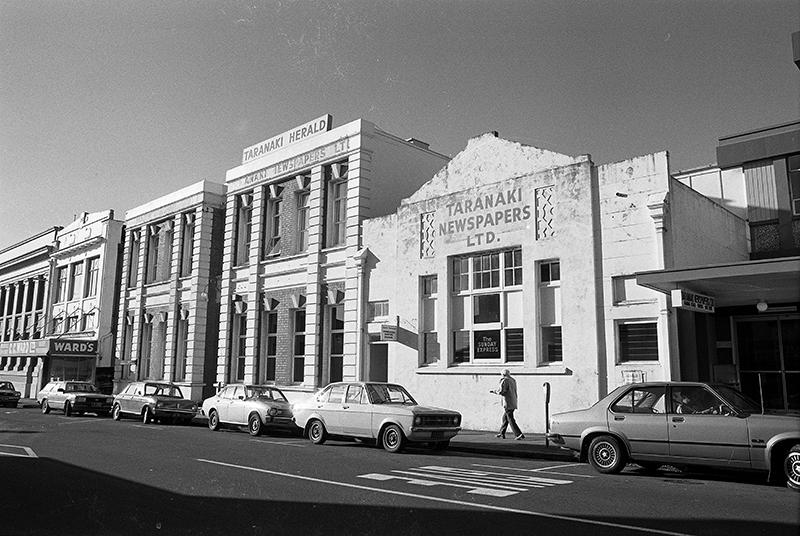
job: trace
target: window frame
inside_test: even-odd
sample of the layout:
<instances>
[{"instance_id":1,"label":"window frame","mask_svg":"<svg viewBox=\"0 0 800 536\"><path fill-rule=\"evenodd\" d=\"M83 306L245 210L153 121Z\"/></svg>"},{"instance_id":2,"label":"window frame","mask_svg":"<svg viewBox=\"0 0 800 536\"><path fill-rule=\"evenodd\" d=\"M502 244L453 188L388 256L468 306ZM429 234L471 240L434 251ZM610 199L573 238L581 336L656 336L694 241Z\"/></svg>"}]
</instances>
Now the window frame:
<instances>
[{"instance_id":1,"label":"window frame","mask_svg":"<svg viewBox=\"0 0 800 536\"><path fill-rule=\"evenodd\" d=\"M620 319L615 321L615 331L616 361L617 364L641 363L656 363L660 362L660 354L658 328L658 322L656 318L639 318L637 319ZM637 359L626 358L623 355L623 345L621 328L624 326L631 326L634 325L652 325L655 336L654 346L655 354L655 358Z\"/></svg>"}]
</instances>

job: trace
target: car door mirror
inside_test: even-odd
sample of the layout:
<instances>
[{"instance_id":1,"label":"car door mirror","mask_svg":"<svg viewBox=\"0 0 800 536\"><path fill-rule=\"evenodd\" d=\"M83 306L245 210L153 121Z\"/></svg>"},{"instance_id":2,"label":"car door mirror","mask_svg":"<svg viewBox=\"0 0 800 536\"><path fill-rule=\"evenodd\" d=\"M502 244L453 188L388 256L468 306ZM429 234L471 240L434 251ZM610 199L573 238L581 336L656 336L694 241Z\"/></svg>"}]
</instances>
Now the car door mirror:
<instances>
[{"instance_id":1,"label":"car door mirror","mask_svg":"<svg viewBox=\"0 0 800 536\"><path fill-rule=\"evenodd\" d=\"M243 395L239 395L237 398L240 400L244 400L244 396Z\"/></svg>"},{"instance_id":2,"label":"car door mirror","mask_svg":"<svg viewBox=\"0 0 800 536\"><path fill-rule=\"evenodd\" d=\"M58 392L62 393L66 391L62 388L58 388L57 391Z\"/></svg>"}]
</instances>

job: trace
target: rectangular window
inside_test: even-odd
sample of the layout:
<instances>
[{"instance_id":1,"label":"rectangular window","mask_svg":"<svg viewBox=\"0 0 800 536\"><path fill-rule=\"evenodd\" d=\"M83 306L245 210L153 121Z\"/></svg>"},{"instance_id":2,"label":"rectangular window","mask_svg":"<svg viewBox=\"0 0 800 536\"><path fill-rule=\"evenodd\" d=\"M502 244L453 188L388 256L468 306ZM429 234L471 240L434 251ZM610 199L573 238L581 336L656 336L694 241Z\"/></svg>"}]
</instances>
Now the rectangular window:
<instances>
[{"instance_id":1,"label":"rectangular window","mask_svg":"<svg viewBox=\"0 0 800 536\"><path fill-rule=\"evenodd\" d=\"M68 278L68 274L69 266L64 266L58 268L56 283L57 286L56 291L56 302L59 303L67 301Z\"/></svg>"},{"instance_id":2,"label":"rectangular window","mask_svg":"<svg viewBox=\"0 0 800 536\"><path fill-rule=\"evenodd\" d=\"M83 296L84 270L83 261L71 264L71 279L69 287L68 300L78 299Z\"/></svg>"},{"instance_id":3,"label":"rectangular window","mask_svg":"<svg viewBox=\"0 0 800 536\"><path fill-rule=\"evenodd\" d=\"M79 315L72 315L67 317L66 332L77 332L79 327Z\"/></svg>"},{"instance_id":4,"label":"rectangular window","mask_svg":"<svg viewBox=\"0 0 800 536\"><path fill-rule=\"evenodd\" d=\"M302 252L306 251L308 247L309 233L309 219L310 209L309 202L310 196L307 191L302 191L297 194L297 226L298 232L297 237L297 251Z\"/></svg>"},{"instance_id":5,"label":"rectangular window","mask_svg":"<svg viewBox=\"0 0 800 536\"><path fill-rule=\"evenodd\" d=\"M264 251L263 258L275 257L281 253L281 216L282 198L279 196L270 198L267 203L267 215L265 220L264 245Z\"/></svg>"},{"instance_id":6,"label":"rectangular window","mask_svg":"<svg viewBox=\"0 0 800 536\"><path fill-rule=\"evenodd\" d=\"M251 231L252 203L253 197L252 193L245 193L236 196L236 215L235 224L236 234L234 254L234 266L240 266L248 264L249 260L249 248L251 240Z\"/></svg>"},{"instance_id":7,"label":"rectangular window","mask_svg":"<svg viewBox=\"0 0 800 536\"><path fill-rule=\"evenodd\" d=\"M657 326L656 322L624 322L617 325L618 334L619 362L644 361L658 361L658 345Z\"/></svg>"},{"instance_id":8,"label":"rectangular window","mask_svg":"<svg viewBox=\"0 0 800 536\"><path fill-rule=\"evenodd\" d=\"M787 170L790 188L791 205L792 207L793 215L797 216L800 215L800 155L794 155L787 158Z\"/></svg>"},{"instance_id":9,"label":"rectangular window","mask_svg":"<svg viewBox=\"0 0 800 536\"><path fill-rule=\"evenodd\" d=\"M134 331L133 326L133 316L127 316L124 323L123 330L123 345L121 358L124 360L130 360L132 356L133 335Z\"/></svg>"},{"instance_id":10,"label":"rectangular window","mask_svg":"<svg viewBox=\"0 0 800 536\"><path fill-rule=\"evenodd\" d=\"M276 377L277 345L278 315L276 311L264 313L265 328L264 339L266 353L265 354L265 362L264 381L275 381Z\"/></svg>"},{"instance_id":11,"label":"rectangular window","mask_svg":"<svg viewBox=\"0 0 800 536\"><path fill-rule=\"evenodd\" d=\"M180 277L187 277L192 274L193 266L193 251L195 223L195 215L192 213L183 213L181 220L182 229L181 234L181 254Z\"/></svg>"},{"instance_id":12,"label":"rectangular window","mask_svg":"<svg viewBox=\"0 0 800 536\"><path fill-rule=\"evenodd\" d=\"M234 357L233 361L234 367L233 382L239 382L244 381L246 357L247 329L247 318L246 313L234 314L234 324L235 328L234 337Z\"/></svg>"},{"instance_id":13,"label":"rectangular window","mask_svg":"<svg viewBox=\"0 0 800 536\"><path fill-rule=\"evenodd\" d=\"M176 344L174 363L173 378L174 381L185 381L186 375L186 369L188 349L189 323L189 319L181 317L178 321L177 325Z\"/></svg>"},{"instance_id":14,"label":"rectangular window","mask_svg":"<svg viewBox=\"0 0 800 536\"><path fill-rule=\"evenodd\" d=\"M389 302L384 300L385 301L375 301L369 302L368 307L368 321L373 321L388 318L389 314Z\"/></svg>"},{"instance_id":15,"label":"rectangular window","mask_svg":"<svg viewBox=\"0 0 800 536\"><path fill-rule=\"evenodd\" d=\"M488 362L511 362L524 360L522 289L523 272L521 247L504 250L488 252L451 259L452 291L450 298L451 306L450 328L452 336L453 352L453 363Z\"/></svg>"},{"instance_id":16,"label":"rectangular window","mask_svg":"<svg viewBox=\"0 0 800 536\"><path fill-rule=\"evenodd\" d=\"M305 341L306 319L306 311L303 309L298 309L293 312L293 381L299 383L305 381Z\"/></svg>"},{"instance_id":17,"label":"rectangular window","mask_svg":"<svg viewBox=\"0 0 800 536\"><path fill-rule=\"evenodd\" d=\"M149 284L167 281L169 278L171 270L172 226L170 221L165 221L160 223L149 226L148 231L146 273L145 283Z\"/></svg>"},{"instance_id":18,"label":"rectangular window","mask_svg":"<svg viewBox=\"0 0 800 536\"><path fill-rule=\"evenodd\" d=\"M87 274L86 288L85 297L89 297L96 296L98 292L99 273L100 261L100 257L96 257L88 259L87 264L88 267Z\"/></svg>"},{"instance_id":19,"label":"rectangular window","mask_svg":"<svg viewBox=\"0 0 800 536\"><path fill-rule=\"evenodd\" d=\"M141 234L140 230L135 230L131 232L130 250L128 268L128 283L127 281L128 288L135 287L138 283L139 260L140 252L140 242Z\"/></svg>"},{"instance_id":20,"label":"rectangular window","mask_svg":"<svg viewBox=\"0 0 800 536\"><path fill-rule=\"evenodd\" d=\"M436 275L430 275L421 277L421 288L422 292L421 307L422 357L421 361L423 365L428 365L434 363L439 360L440 352L436 323L436 306L438 295L438 284Z\"/></svg>"},{"instance_id":21,"label":"rectangular window","mask_svg":"<svg viewBox=\"0 0 800 536\"><path fill-rule=\"evenodd\" d=\"M329 346L330 364L330 374L329 382L335 382L342 381L343 377L344 343L344 309L342 305L330 307L330 342Z\"/></svg>"},{"instance_id":22,"label":"rectangular window","mask_svg":"<svg viewBox=\"0 0 800 536\"><path fill-rule=\"evenodd\" d=\"M539 262L539 275L538 296L540 336L540 362L545 364L563 361L561 326L561 298L560 275L560 262L556 260Z\"/></svg>"},{"instance_id":23,"label":"rectangular window","mask_svg":"<svg viewBox=\"0 0 800 536\"><path fill-rule=\"evenodd\" d=\"M347 177L348 169L346 163L334 163L326 169L328 189L327 188L328 200L327 206L328 214L328 222L327 245L329 247L344 245L346 236L347 194Z\"/></svg>"},{"instance_id":24,"label":"rectangular window","mask_svg":"<svg viewBox=\"0 0 800 536\"><path fill-rule=\"evenodd\" d=\"M142 324L141 337L141 342L139 352L139 358L138 379L150 379L151 351L152 353L152 341L153 325L150 319Z\"/></svg>"},{"instance_id":25,"label":"rectangular window","mask_svg":"<svg viewBox=\"0 0 800 536\"><path fill-rule=\"evenodd\" d=\"M52 319L52 334L60 334L63 329L64 321L63 317L57 317ZM10 340L10 335L6 335L6 340Z\"/></svg>"},{"instance_id":26,"label":"rectangular window","mask_svg":"<svg viewBox=\"0 0 800 536\"><path fill-rule=\"evenodd\" d=\"M96 312L92 311L84 314L82 321L82 331L93 331L96 327L96 322L97 318L96 316Z\"/></svg>"}]
</instances>

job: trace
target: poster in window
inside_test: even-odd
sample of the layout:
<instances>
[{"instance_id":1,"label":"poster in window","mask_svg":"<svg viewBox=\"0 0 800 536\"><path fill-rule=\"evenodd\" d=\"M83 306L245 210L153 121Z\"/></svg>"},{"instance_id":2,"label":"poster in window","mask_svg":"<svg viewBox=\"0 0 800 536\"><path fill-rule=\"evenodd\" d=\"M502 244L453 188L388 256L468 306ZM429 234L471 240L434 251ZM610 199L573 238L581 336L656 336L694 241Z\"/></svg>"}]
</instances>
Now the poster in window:
<instances>
[{"instance_id":1,"label":"poster in window","mask_svg":"<svg viewBox=\"0 0 800 536\"><path fill-rule=\"evenodd\" d=\"M487 330L483 331L474 331L474 355L475 359L500 359L501 355L500 330Z\"/></svg>"}]
</instances>

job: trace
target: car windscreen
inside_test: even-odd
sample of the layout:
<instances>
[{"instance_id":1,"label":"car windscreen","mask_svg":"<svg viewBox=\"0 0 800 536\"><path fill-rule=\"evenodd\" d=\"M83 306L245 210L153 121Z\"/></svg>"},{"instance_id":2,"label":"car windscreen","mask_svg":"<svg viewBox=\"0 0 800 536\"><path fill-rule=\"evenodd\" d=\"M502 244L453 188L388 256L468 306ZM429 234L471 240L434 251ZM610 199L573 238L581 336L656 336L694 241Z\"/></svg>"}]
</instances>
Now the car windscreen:
<instances>
[{"instance_id":1,"label":"car windscreen","mask_svg":"<svg viewBox=\"0 0 800 536\"><path fill-rule=\"evenodd\" d=\"M65 387L65 392L97 392L98 390L93 384L87 383L67 383Z\"/></svg>"},{"instance_id":2,"label":"car windscreen","mask_svg":"<svg viewBox=\"0 0 800 536\"><path fill-rule=\"evenodd\" d=\"M398 385L388 384L367 384L367 390L370 401L374 404L384 404L395 403L413 405L418 405L413 398L404 388Z\"/></svg>"},{"instance_id":3,"label":"car windscreen","mask_svg":"<svg viewBox=\"0 0 800 536\"><path fill-rule=\"evenodd\" d=\"M761 406L756 402L737 390L728 386L720 385L715 385L714 388L727 402L740 411L751 413L757 413L761 412Z\"/></svg>"},{"instance_id":4,"label":"car windscreen","mask_svg":"<svg viewBox=\"0 0 800 536\"><path fill-rule=\"evenodd\" d=\"M0 382L0 389L9 390L14 390L14 389L13 385L9 382Z\"/></svg>"},{"instance_id":5,"label":"car windscreen","mask_svg":"<svg viewBox=\"0 0 800 536\"><path fill-rule=\"evenodd\" d=\"M253 387L247 389L247 398L255 397L263 399L287 402L289 401L285 397L281 391L264 387Z\"/></svg>"},{"instance_id":6,"label":"car windscreen","mask_svg":"<svg viewBox=\"0 0 800 536\"><path fill-rule=\"evenodd\" d=\"M183 398L182 392L178 386L165 385L161 384L146 384L144 392L145 395L161 396L177 398Z\"/></svg>"}]
</instances>

